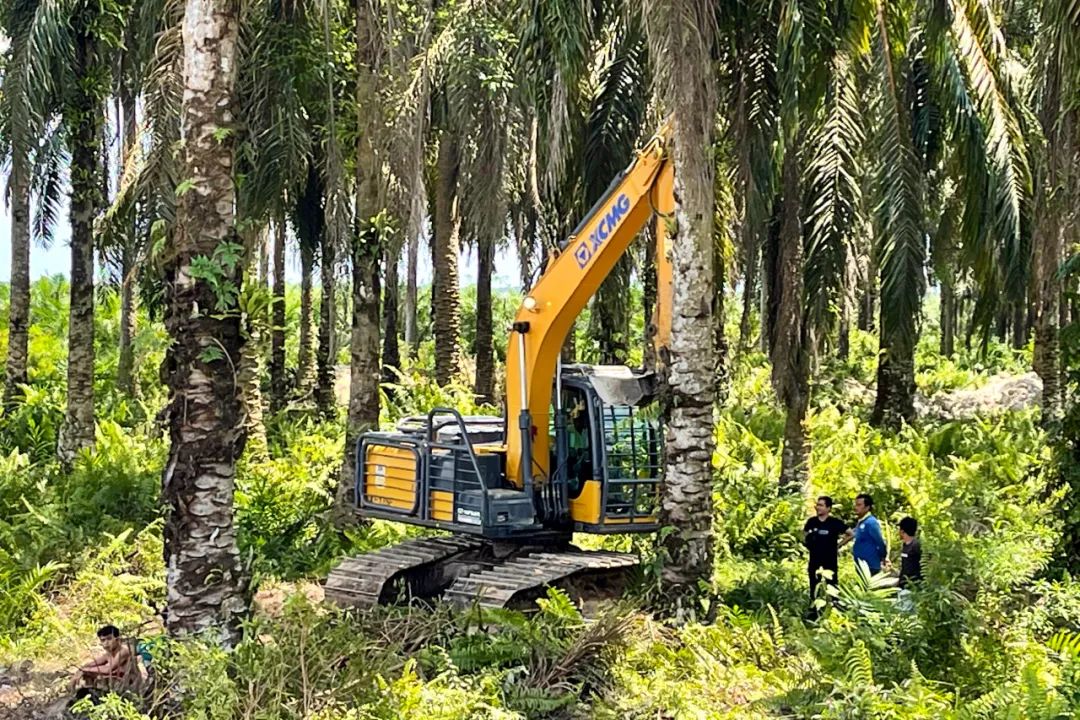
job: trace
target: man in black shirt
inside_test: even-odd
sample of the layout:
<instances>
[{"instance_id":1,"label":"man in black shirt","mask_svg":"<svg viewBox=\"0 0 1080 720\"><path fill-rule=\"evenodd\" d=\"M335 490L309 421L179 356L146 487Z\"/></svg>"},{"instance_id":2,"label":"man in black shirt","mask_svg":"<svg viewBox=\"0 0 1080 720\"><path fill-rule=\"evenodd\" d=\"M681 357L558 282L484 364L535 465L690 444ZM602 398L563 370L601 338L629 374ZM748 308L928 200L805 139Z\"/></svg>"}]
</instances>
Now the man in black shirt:
<instances>
[{"instance_id":1,"label":"man in black shirt","mask_svg":"<svg viewBox=\"0 0 1080 720\"><path fill-rule=\"evenodd\" d=\"M828 582L835 585L838 566L838 541L843 538L848 526L841 520L830 516L833 500L827 496L820 496L816 503L816 515L808 519L804 526L804 542L809 551L808 573L809 575L811 603L813 603L820 580L819 570L830 570L832 575Z\"/></svg>"},{"instance_id":2,"label":"man in black shirt","mask_svg":"<svg viewBox=\"0 0 1080 720\"><path fill-rule=\"evenodd\" d=\"M918 525L916 520L911 517L904 517L898 524L900 536L903 542L901 554L901 565L898 583L899 589L906 589L912 581L922 580L921 557L921 545L916 535Z\"/></svg>"}]
</instances>

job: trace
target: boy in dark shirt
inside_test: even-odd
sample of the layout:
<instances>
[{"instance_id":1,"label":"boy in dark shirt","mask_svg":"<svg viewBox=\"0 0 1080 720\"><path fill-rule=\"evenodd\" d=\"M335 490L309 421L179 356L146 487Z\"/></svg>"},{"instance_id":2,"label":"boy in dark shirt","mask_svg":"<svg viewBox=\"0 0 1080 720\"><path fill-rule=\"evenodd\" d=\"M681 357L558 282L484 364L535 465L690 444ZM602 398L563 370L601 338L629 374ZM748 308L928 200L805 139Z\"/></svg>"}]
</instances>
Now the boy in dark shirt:
<instances>
[{"instance_id":1,"label":"boy in dark shirt","mask_svg":"<svg viewBox=\"0 0 1080 720\"><path fill-rule=\"evenodd\" d=\"M827 496L820 496L816 503L816 515L808 519L804 526L804 542L809 551L808 572L809 576L811 604L813 603L820 580L819 570L830 570L832 575L828 582L835 585L838 566L838 541L844 536L847 526L842 520L830 516L833 500Z\"/></svg>"},{"instance_id":2,"label":"boy in dark shirt","mask_svg":"<svg viewBox=\"0 0 1080 720\"><path fill-rule=\"evenodd\" d=\"M922 580L921 557L921 545L916 535L918 525L916 519L909 517L904 517L898 524L900 534L903 544L901 554L901 565L898 583L898 587L902 589L908 588L910 582Z\"/></svg>"}]
</instances>

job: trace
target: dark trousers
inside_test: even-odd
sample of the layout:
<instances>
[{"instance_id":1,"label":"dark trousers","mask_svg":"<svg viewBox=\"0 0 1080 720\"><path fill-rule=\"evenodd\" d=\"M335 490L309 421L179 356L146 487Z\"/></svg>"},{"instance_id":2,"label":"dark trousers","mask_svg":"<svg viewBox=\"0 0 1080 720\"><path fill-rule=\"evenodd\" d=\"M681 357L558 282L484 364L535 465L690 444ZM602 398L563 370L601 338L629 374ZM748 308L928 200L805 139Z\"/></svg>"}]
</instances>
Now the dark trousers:
<instances>
[{"instance_id":1,"label":"dark trousers","mask_svg":"<svg viewBox=\"0 0 1080 720\"><path fill-rule=\"evenodd\" d=\"M817 587L823 579L818 573L819 570L826 570L831 571L832 577L827 580L828 584L835 586L837 585L837 565L810 565L808 568L810 591L810 599L812 603L816 597Z\"/></svg>"}]
</instances>

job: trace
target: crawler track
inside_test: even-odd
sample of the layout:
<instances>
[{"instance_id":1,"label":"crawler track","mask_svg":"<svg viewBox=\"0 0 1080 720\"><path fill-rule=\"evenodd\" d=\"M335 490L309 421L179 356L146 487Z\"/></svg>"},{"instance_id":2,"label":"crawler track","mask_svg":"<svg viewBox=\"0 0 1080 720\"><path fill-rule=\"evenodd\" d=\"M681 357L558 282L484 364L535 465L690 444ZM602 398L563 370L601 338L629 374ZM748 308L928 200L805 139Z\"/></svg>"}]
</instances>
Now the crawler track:
<instances>
[{"instance_id":1,"label":"crawler track","mask_svg":"<svg viewBox=\"0 0 1080 720\"><path fill-rule=\"evenodd\" d=\"M452 562L480 550L483 545L482 541L458 536L416 539L347 559L330 573L325 584L325 597L340 606L368 607L396 602L403 593L406 598L429 598L437 595L455 579L454 574L448 574Z\"/></svg>"},{"instance_id":2,"label":"crawler track","mask_svg":"<svg viewBox=\"0 0 1080 720\"><path fill-rule=\"evenodd\" d=\"M548 587L559 587L570 592L571 596L590 598L621 595L627 571L638 564L638 559L632 555L611 552L574 550L565 552L540 552L512 559L491 569L458 578L444 594L444 598L461 607L468 607L476 603L479 607L525 609L531 607L536 599L544 595Z\"/></svg>"},{"instance_id":3,"label":"crawler track","mask_svg":"<svg viewBox=\"0 0 1080 720\"><path fill-rule=\"evenodd\" d=\"M345 560L330 573L325 584L326 598L341 606L364 607L440 597L460 607L533 609L536 599L543 597L549 587L563 588L575 599L588 600L616 597L622 594L628 571L639 564L637 557L629 554L600 551L582 551L576 548L522 547L507 552L505 547L497 548L479 539L452 536L418 539Z\"/></svg>"}]
</instances>

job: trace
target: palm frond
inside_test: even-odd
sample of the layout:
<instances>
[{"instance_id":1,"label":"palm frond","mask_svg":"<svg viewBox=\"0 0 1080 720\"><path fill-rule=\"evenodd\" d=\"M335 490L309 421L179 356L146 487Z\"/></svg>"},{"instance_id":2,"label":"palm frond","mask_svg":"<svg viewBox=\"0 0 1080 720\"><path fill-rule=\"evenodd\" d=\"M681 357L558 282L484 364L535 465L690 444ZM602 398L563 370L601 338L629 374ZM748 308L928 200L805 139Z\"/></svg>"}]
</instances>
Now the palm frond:
<instances>
[{"instance_id":1,"label":"palm frond","mask_svg":"<svg viewBox=\"0 0 1080 720\"><path fill-rule=\"evenodd\" d=\"M925 190L921 166L914 150L909 112L905 99L899 62L903 58L904 44L891 39L890 30L905 31L902 18L890 13L892 3L878 0L874 59L883 88L880 97L877 146L880 158L878 189L878 219L882 337L883 350L905 354L914 347L925 284L926 241L924 211Z\"/></svg>"},{"instance_id":2,"label":"palm frond","mask_svg":"<svg viewBox=\"0 0 1080 720\"><path fill-rule=\"evenodd\" d=\"M1030 254L1030 244L1025 226L1032 190L1032 183L1025 142L1020 123L1008 99L1007 82L1002 82L1004 56L1008 51L990 13L980 0L973 0L963 3L954 0L951 4L950 32L967 87L983 129L987 165L988 194L992 201L988 211L994 238L999 244L997 253L990 254L999 260L991 271L1001 277L991 277L988 272L977 273L976 280L989 289L1003 287L1008 297L1014 300L1022 298L1027 288L1027 270L1031 264L1024 259ZM977 14L968 15L972 5Z\"/></svg>"},{"instance_id":3,"label":"palm frond","mask_svg":"<svg viewBox=\"0 0 1080 720\"><path fill-rule=\"evenodd\" d=\"M47 135L35 155L31 184L32 197L36 199L32 228L32 238L45 248L51 246L54 238L54 233L66 195L67 169L70 163L70 157L67 149L66 134L62 123L54 123L52 130Z\"/></svg>"},{"instance_id":4,"label":"palm frond","mask_svg":"<svg viewBox=\"0 0 1080 720\"><path fill-rule=\"evenodd\" d=\"M831 329L835 315L833 308L837 306L845 284L849 249L855 231L859 226L857 215L861 203L860 172L856 158L864 140L862 127L863 119L858 102L858 92L852 60L846 52L839 52L833 60L832 78L823 108L823 115L813 132L808 145L813 151L807 171L805 206L807 210L806 239L805 297L808 311L807 320L815 329L823 331Z\"/></svg>"},{"instance_id":5,"label":"palm frond","mask_svg":"<svg viewBox=\"0 0 1080 720\"><path fill-rule=\"evenodd\" d=\"M60 108L62 89L68 84L74 62L74 52L69 20L72 9L72 0L29 0L8 6L4 23L5 32L11 39L10 57L4 72L4 91L0 97L3 103L4 135L10 139L10 147L30 158L51 117Z\"/></svg>"}]
</instances>

